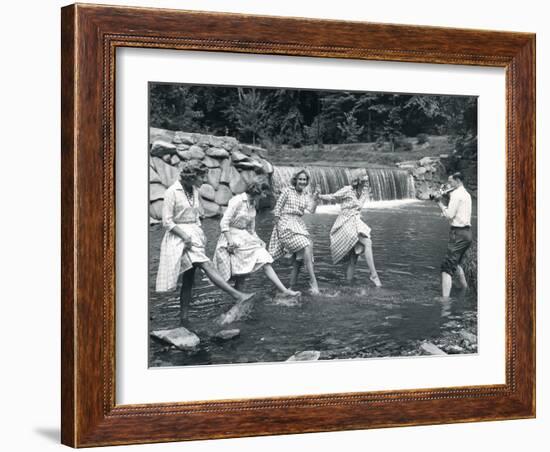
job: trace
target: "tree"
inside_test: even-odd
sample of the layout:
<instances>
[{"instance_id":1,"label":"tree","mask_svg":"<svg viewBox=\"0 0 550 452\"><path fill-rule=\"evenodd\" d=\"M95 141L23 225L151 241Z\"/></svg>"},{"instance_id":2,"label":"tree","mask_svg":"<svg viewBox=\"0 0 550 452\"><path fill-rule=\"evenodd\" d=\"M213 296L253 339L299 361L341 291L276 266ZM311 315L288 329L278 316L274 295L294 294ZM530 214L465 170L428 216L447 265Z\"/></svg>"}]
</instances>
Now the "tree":
<instances>
[{"instance_id":1,"label":"tree","mask_svg":"<svg viewBox=\"0 0 550 452\"><path fill-rule=\"evenodd\" d=\"M234 124L239 133L241 140L251 142L256 145L257 140L263 133L269 121L269 115L267 105L267 100L262 96L260 92L254 88L247 90L238 87L238 102L226 109L227 116Z\"/></svg>"},{"instance_id":2,"label":"tree","mask_svg":"<svg viewBox=\"0 0 550 452\"><path fill-rule=\"evenodd\" d=\"M359 126L356 119L354 115L354 111L352 111L344 114L345 120L339 123L338 123L337 127L341 132L344 138L344 143L357 143L359 140L359 136L363 133L364 126Z\"/></svg>"},{"instance_id":3,"label":"tree","mask_svg":"<svg viewBox=\"0 0 550 452\"><path fill-rule=\"evenodd\" d=\"M175 130L195 131L201 126L199 121L203 116L203 112L195 108L198 101L197 95L193 91L193 87L187 86L163 84L152 84L150 88L151 122L151 126Z\"/></svg>"},{"instance_id":4,"label":"tree","mask_svg":"<svg viewBox=\"0 0 550 452\"><path fill-rule=\"evenodd\" d=\"M386 141L389 142L391 152L395 152L396 148L396 142L403 138L402 128L403 124L402 109L403 111L402 96L393 94L381 95L380 102L370 107L368 107L383 117L382 127L381 128L378 139L379 143Z\"/></svg>"}]
</instances>

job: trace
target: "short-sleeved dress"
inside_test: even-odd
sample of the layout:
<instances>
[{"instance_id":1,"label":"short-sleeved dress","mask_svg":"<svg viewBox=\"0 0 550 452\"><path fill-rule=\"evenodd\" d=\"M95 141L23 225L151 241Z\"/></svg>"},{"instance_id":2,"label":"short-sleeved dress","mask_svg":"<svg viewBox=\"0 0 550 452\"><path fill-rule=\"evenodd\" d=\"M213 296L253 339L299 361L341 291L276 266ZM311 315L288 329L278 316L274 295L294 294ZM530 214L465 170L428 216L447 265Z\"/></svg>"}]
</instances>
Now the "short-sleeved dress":
<instances>
[{"instance_id":1,"label":"short-sleeved dress","mask_svg":"<svg viewBox=\"0 0 550 452\"><path fill-rule=\"evenodd\" d=\"M206 238L201 226L200 216L202 209L200 203L198 190L193 187L193 196L189 197L184 190L180 182L176 181L173 185L168 188L165 193L162 214L162 223L166 231L161 243L159 265L156 282L156 291L161 292L172 290L176 288L179 275L192 268L193 263L208 262L209 260L205 253ZM192 247L185 247L183 239L171 231L176 225L191 238Z\"/></svg>"},{"instance_id":2,"label":"short-sleeved dress","mask_svg":"<svg viewBox=\"0 0 550 452\"><path fill-rule=\"evenodd\" d=\"M355 190L350 186L346 186L331 195L320 195L319 198L326 201L337 202L341 204L341 211L331 229L330 236L331 255L334 263L340 262L353 249L356 254L362 254L364 251L364 246L359 241L361 236L370 238L371 228L361 220L360 212L368 197L368 190L364 189L360 197L358 198Z\"/></svg>"},{"instance_id":3,"label":"short-sleeved dress","mask_svg":"<svg viewBox=\"0 0 550 452\"><path fill-rule=\"evenodd\" d=\"M275 260L286 255L296 254L297 259L303 259L303 249L312 243L309 233L303 219L303 215L311 212L312 201L310 195L303 193L298 193L293 186L283 189L274 209L274 216L278 221L273 230L270 241L268 251Z\"/></svg>"},{"instance_id":4,"label":"short-sleeved dress","mask_svg":"<svg viewBox=\"0 0 550 452\"><path fill-rule=\"evenodd\" d=\"M255 272L266 264L272 263L273 259L266 249L265 244L256 234L255 227L256 208L249 200L247 193L235 196L231 199L220 223L221 232L214 256L214 263L223 278L227 281L233 276L245 275ZM228 244L224 232L230 232L232 240L236 246L231 254L227 248Z\"/></svg>"}]
</instances>

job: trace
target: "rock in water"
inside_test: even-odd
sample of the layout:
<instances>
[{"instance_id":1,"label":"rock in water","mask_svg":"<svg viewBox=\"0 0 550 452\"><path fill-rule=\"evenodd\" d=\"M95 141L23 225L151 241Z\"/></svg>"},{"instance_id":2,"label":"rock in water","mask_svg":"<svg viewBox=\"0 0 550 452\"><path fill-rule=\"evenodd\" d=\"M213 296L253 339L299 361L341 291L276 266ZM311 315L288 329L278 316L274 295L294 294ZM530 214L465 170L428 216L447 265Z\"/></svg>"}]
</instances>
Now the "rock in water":
<instances>
[{"instance_id":1,"label":"rock in water","mask_svg":"<svg viewBox=\"0 0 550 452\"><path fill-rule=\"evenodd\" d=\"M216 333L213 337L213 338L218 340L223 341L229 340L237 337L240 336L240 330L238 329L229 329L225 330L222 330Z\"/></svg>"},{"instance_id":2,"label":"rock in water","mask_svg":"<svg viewBox=\"0 0 550 452\"><path fill-rule=\"evenodd\" d=\"M183 327L179 327L174 329L153 331L151 335L172 345L181 350L187 351L194 350L199 346L200 340L197 335Z\"/></svg>"},{"instance_id":3,"label":"rock in water","mask_svg":"<svg viewBox=\"0 0 550 452\"><path fill-rule=\"evenodd\" d=\"M314 361L318 360L320 356L320 352L318 351L301 351L303 352L298 352L286 360L287 362L302 361Z\"/></svg>"},{"instance_id":4,"label":"rock in water","mask_svg":"<svg viewBox=\"0 0 550 452\"><path fill-rule=\"evenodd\" d=\"M223 314L219 317L217 321L220 325L224 325L240 320L249 315L252 310L254 303L254 296L243 302L239 302L234 305L228 312Z\"/></svg>"},{"instance_id":5,"label":"rock in water","mask_svg":"<svg viewBox=\"0 0 550 452\"><path fill-rule=\"evenodd\" d=\"M473 344L477 344L477 336L465 330L461 330L459 334L463 337L462 338L468 341Z\"/></svg>"},{"instance_id":6,"label":"rock in water","mask_svg":"<svg viewBox=\"0 0 550 452\"><path fill-rule=\"evenodd\" d=\"M431 355L446 355L448 354L435 345L429 342L424 342L420 347L423 351Z\"/></svg>"}]
</instances>

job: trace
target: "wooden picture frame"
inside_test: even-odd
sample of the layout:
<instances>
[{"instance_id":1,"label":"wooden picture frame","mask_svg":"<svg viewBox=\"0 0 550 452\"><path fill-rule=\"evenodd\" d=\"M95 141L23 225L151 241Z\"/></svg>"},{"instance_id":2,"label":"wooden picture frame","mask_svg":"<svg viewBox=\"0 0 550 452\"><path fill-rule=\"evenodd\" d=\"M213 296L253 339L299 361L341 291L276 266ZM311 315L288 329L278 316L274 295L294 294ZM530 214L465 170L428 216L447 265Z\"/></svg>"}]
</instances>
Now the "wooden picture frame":
<instances>
[{"instance_id":1,"label":"wooden picture frame","mask_svg":"<svg viewBox=\"0 0 550 452\"><path fill-rule=\"evenodd\" d=\"M528 418L535 417L535 38L533 34L290 18L75 4L62 8L62 395L62 443L76 447L188 440L492 420ZM506 72L506 383L499 385L335 394L203 402L180 402L122 406L115 403L115 145L115 50L120 47L136 47L318 57L502 67Z\"/></svg>"}]
</instances>

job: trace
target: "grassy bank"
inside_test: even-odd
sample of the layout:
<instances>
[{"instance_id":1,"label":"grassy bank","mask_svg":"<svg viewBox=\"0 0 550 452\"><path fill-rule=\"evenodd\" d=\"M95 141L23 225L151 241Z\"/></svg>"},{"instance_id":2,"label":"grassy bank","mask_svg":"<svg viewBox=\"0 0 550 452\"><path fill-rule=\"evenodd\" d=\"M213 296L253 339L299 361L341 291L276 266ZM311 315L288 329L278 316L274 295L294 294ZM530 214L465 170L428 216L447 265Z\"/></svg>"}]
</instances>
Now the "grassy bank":
<instances>
[{"instance_id":1,"label":"grassy bank","mask_svg":"<svg viewBox=\"0 0 550 452\"><path fill-rule=\"evenodd\" d=\"M406 139L412 146L411 150L390 152L387 144L380 147L375 143L360 143L332 145L328 144L319 149L316 145L297 148L269 149L269 159L273 164L282 166L303 165L332 166L392 166L399 162L411 160L418 160L427 156L438 156L442 154L450 154L453 150L453 146L446 136L430 136L428 143L418 146L416 137Z\"/></svg>"}]
</instances>

